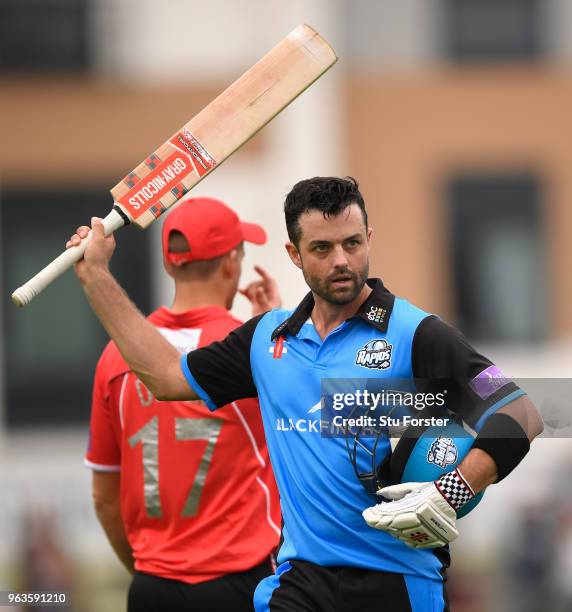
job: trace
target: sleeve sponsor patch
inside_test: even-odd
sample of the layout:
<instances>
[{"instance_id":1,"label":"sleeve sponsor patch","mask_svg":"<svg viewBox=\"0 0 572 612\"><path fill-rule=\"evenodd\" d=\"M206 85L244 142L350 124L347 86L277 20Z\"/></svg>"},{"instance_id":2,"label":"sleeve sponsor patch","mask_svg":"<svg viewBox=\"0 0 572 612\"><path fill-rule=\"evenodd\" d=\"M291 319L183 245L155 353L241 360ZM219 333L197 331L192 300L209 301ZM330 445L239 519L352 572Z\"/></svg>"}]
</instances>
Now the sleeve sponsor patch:
<instances>
[{"instance_id":1,"label":"sleeve sponsor patch","mask_svg":"<svg viewBox=\"0 0 572 612\"><path fill-rule=\"evenodd\" d=\"M492 365L482 371L470 381L469 385L474 392L483 400L485 400L497 391L512 381L508 378L507 378L499 367L495 365Z\"/></svg>"}]
</instances>

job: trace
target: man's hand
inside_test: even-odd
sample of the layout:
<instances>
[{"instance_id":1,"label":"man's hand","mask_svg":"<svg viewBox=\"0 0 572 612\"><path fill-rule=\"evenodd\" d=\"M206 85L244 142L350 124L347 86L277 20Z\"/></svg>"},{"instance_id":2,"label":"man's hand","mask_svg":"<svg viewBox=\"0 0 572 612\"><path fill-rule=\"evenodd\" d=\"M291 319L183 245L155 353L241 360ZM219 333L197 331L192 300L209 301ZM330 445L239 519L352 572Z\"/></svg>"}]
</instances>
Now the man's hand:
<instances>
[{"instance_id":1,"label":"man's hand","mask_svg":"<svg viewBox=\"0 0 572 612\"><path fill-rule=\"evenodd\" d=\"M269 275L267 271L260 266L254 266L255 271L261 276L260 280L253 281L244 288L238 291L247 298L251 302L252 308L252 317L281 306L281 299L277 283L273 277Z\"/></svg>"},{"instance_id":2,"label":"man's hand","mask_svg":"<svg viewBox=\"0 0 572 612\"><path fill-rule=\"evenodd\" d=\"M91 276L95 273L108 270L110 260L115 248L115 241L112 234L105 238L103 224L101 219L94 217L92 220L92 226L91 235L83 258L75 266L76 273L80 281L85 284ZM82 239L86 238L91 229L87 226L80 226L66 244L66 248L78 245Z\"/></svg>"},{"instance_id":3,"label":"man's hand","mask_svg":"<svg viewBox=\"0 0 572 612\"><path fill-rule=\"evenodd\" d=\"M458 537L459 533L456 528L456 512L439 491L433 481L424 483L409 483L394 485L381 489L378 494L393 500L368 508L362 513L365 520L369 526L385 531L414 548L431 548L444 546Z\"/></svg>"},{"instance_id":4,"label":"man's hand","mask_svg":"<svg viewBox=\"0 0 572 612\"><path fill-rule=\"evenodd\" d=\"M459 533L456 528L456 512L476 494L457 467L452 471L444 474L434 482L398 484L380 489L377 494L394 501L379 504L366 509L362 514L368 525L387 532L414 548L431 548L444 546L458 537Z\"/></svg>"}]
</instances>

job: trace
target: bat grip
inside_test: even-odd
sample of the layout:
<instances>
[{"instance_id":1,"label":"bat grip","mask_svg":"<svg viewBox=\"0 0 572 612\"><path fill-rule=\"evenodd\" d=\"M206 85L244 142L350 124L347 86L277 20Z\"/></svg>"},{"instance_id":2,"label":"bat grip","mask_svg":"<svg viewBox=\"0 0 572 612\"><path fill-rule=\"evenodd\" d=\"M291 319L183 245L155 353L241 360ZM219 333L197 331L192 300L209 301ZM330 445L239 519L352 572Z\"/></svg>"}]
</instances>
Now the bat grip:
<instances>
[{"instance_id":1,"label":"bat grip","mask_svg":"<svg viewBox=\"0 0 572 612\"><path fill-rule=\"evenodd\" d=\"M11 298L14 304L19 307L25 306L36 296L65 271L82 258L87 246L88 242L91 238L91 230L88 235L83 239L79 245L69 248L61 254L26 283L13 292ZM109 235L126 224L125 219L120 213L113 209L103 220L105 235Z\"/></svg>"}]
</instances>

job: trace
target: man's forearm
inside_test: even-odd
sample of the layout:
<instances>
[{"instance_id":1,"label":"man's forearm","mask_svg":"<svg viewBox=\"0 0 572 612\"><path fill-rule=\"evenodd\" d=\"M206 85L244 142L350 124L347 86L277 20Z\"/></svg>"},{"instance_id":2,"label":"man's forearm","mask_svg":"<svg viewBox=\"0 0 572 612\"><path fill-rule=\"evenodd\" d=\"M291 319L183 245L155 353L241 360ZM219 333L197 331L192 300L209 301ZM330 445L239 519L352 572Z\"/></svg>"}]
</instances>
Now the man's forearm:
<instances>
[{"instance_id":1,"label":"man's forearm","mask_svg":"<svg viewBox=\"0 0 572 612\"><path fill-rule=\"evenodd\" d=\"M132 302L108 270L99 270L81 282L87 298L98 318L116 344L124 359L135 374L158 399L196 399L195 395L182 376L179 365L180 356L177 350L163 338L153 325L149 323Z\"/></svg>"},{"instance_id":2,"label":"man's forearm","mask_svg":"<svg viewBox=\"0 0 572 612\"><path fill-rule=\"evenodd\" d=\"M476 494L496 481L498 476L496 463L486 452L480 449L472 449L466 456L460 464L459 469L463 476Z\"/></svg>"},{"instance_id":3,"label":"man's forearm","mask_svg":"<svg viewBox=\"0 0 572 612\"><path fill-rule=\"evenodd\" d=\"M104 504L96 507L96 514L109 542L119 559L130 573L134 573L134 561L131 547L127 539L120 513L119 505Z\"/></svg>"},{"instance_id":4,"label":"man's forearm","mask_svg":"<svg viewBox=\"0 0 572 612\"><path fill-rule=\"evenodd\" d=\"M463 475L474 491L478 492L499 479L499 467L492 456L481 448L473 448L461 463L459 468ZM523 396L515 400L499 410L496 414L509 416L519 425L522 430L521 434L530 442L543 431L542 420L534 405L527 396ZM515 456L515 464L523 457ZM507 443L500 437L501 444Z\"/></svg>"}]
</instances>

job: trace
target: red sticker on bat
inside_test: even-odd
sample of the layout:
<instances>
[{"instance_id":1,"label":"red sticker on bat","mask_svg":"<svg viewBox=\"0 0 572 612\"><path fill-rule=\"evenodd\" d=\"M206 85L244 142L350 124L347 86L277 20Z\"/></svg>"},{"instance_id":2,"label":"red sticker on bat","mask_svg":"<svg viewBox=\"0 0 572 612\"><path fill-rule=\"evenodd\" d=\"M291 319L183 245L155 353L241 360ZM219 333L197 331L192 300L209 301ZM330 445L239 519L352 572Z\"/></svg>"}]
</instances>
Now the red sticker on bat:
<instances>
[{"instance_id":1,"label":"red sticker on bat","mask_svg":"<svg viewBox=\"0 0 572 612\"><path fill-rule=\"evenodd\" d=\"M216 165L215 161L187 130L184 128L169 141L177 150L155 166L147 175L138 179L128 192L116 201L128 209L135 220L151 207L156 206L163 208L160 201L169 191L179 198L187 191L181 188L181 181L195 171L199 178L203 176ZM153 161L158 163L158 159Z\"/></svg>"},{"instance_id":2,"label":"red sticker on bat","mask_svg":"<svg viewBox=\"0 0 572 612\"><path fill-rule=\"evenodd\" d=\"M183 153L192 156L193 163L197 172L201 177L209 171L216 165L215 161L206 150L192 135L186 128L184 128L168 141Z\"/></svg>"}]
</instances>

